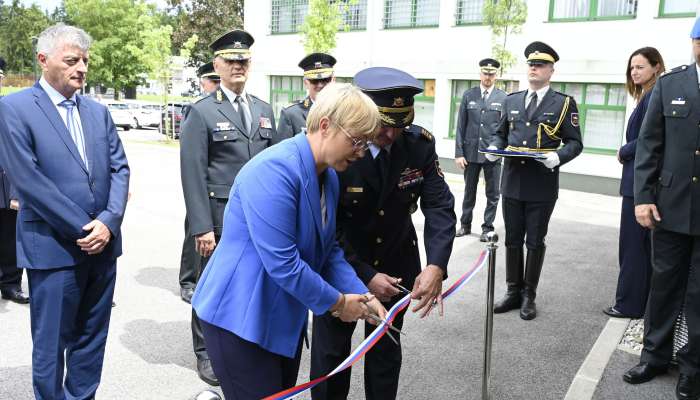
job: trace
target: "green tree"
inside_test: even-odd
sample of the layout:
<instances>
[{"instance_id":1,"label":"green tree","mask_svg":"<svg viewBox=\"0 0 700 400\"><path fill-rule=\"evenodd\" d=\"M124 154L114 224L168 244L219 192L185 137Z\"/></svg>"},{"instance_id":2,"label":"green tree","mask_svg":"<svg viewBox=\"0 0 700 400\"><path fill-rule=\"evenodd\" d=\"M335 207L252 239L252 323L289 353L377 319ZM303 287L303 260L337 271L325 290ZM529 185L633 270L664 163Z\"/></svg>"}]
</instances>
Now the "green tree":
<instances>
[{"instance_id":1,"label":"green tree","mask_svg":"<svg viewBox=\"0 0 700 400\"><path fill-rule=\"evenodd\" d=\"M116 96L121 90L132 89L144 82L145 78L159 68L164 62L163 60L171 54L170 39L172 27L160 25L160 17L154 5L148 4L143 0L65 0L66 17L69 21L87 31L94 39L90 54L91 61L88 76L88 84L114 88Z\"/></svg>"},{"instance_id":2,"label":"green tree","mask_svg":"<svg viewBox=\"0 0 700 400\"><path fill-rule=\"evenodd\" d=\"M38 6L25 7L17 0L13 0L11 5L4 5L0 0L0 53L7 63L7 70L18 73L31 73L33 69L33 65L35 54L32 42L32 37L35 37L49 25L49 19Z\"/></svg>"},{"instance_id":3,"label":"green tree","mask_svg":"<svg viewBox=\"0 0 700 400\"><path fill-rule=\"evenodd\" d=\"M197 66L212 60L212 54L207 46L224 33L233 29L243 29L243 0L168 0L170 12L176 16L173 35L173 48L176 54L193 35L198 36L194 45L189 51L188 65Z\"/></svg>"},{"instance_id":4,"label":"green tree","mask_svg":"<svg viewBox=\"0 0 700 400\"><path fill-rule=\"evenodd\" d=\"M499 60L501 64L501 75L516 63L517 59L507 48L507 42L509 35L521 33L523 24L526 22L527 14L527 6L525 0L488 0L484 2L483 16L484 14L484 23L490 27L492 32L492 49L493 57Z\"/></svg>"},{"instance_id":5,"label":"green tree","mask_svg":"<svg viewBox=\"0 0 700 400\"><path fill-rule=\"evenodd\" d=\"M315 52L323 52L327 53L336 47L336 35L339 29L349 30L349 26L343 23L343 17L349 10L350 5L356 4L357 0L309 0L308 9L308 14L300 28L302 35L302 43L307 54Z\"/></svg>"}]
</instances>

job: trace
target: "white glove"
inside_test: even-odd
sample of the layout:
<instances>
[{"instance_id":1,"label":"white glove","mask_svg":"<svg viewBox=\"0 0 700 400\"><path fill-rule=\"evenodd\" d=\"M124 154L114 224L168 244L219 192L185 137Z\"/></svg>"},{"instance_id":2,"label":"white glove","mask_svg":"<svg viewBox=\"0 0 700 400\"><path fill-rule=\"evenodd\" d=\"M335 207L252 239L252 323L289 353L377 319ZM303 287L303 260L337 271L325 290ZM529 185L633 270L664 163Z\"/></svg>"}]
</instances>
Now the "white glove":
<instances>
[{"instance_id":1,"label":"white glove","mask_svg":"<svg viewBox=\"0 0 700 400\"><path fill-rule=\"evenodd\" d=\"M542 163L546 167L551 169L554 168L560 164L560 160L558 154L554 151L546 154L546 158L542 159L535 159L538 161Z\"/></svg>"},{"instance_id":2,"label":"white glove","mask_svg":"<svg viewBox=\"0 0 700 400\"><path fill-rule=\"evenodd\" d=\"M491 162L494 162L500 159L502 157L486 153L484 155L487 160ZM497 150L497 148L495 145L491 145L487 147L487 150Z\"/></svg>"}]
</instances>

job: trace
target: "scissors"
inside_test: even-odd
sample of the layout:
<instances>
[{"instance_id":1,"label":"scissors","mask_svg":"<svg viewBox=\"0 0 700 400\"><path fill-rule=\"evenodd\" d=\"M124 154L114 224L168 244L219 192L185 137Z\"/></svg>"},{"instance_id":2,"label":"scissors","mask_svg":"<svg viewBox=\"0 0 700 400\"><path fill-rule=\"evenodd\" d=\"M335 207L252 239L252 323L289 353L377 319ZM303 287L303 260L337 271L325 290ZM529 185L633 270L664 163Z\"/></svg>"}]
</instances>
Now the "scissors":
<instances>
[{"instance_id":1,"label":"scissors","mask_svg":"<svg viewBox=\"0 0 700 400\"><path fill-rule=\"evenodd\" d=\"M399 282L395 282L393 285L397 288L402 292L405 294L411 294L412 292L398 283Z\"/></svg>"},{"instance_id":2,"label":"scissors","mask_svg":"<svg viewBox=\"0 0 700 400\"><path fill-rule=\"evenodd\" d=\"M394 331L405 335L402 331L397 328L396 328L385 320L381 319L380 317L373 313L369 313L367 317L378 323L385 323L388 328ZM397 340L394 337L389 331L386 331L387 336L398 346L399 344Z\"/></svg>"}]
</instances>

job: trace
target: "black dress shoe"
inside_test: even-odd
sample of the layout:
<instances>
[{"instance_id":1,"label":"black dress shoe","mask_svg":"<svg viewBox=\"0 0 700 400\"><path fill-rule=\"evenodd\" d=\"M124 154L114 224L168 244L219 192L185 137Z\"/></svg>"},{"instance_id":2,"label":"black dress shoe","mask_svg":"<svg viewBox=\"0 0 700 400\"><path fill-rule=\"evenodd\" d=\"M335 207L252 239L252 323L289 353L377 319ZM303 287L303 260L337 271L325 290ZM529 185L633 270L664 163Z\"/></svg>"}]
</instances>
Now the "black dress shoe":
<instances>
[{"instance_id":1,"label":"black dress shoe","mask_svg":"<svg viewBox=\"0 0 700 400\"><path fill-rule=\"evenodd\" d=\"M15 290L2 291L1 295L2 299L9 300L16 303L21 304L26 304L30 301L29 297L25 295L21 289L13 289Z\"/></svg>"},{"instance_id":2,"label":"black dress shoe","mask_svg":"<svg viewBox=\"0 0 700 400\"><path fill-rule=\"evenodd\" d=\"M691 377L690 375L680 374L676 388L676 395L677 399L682 400L700 400L700 376Z\"/></svg>"},{"instance_id":3,"label":"black dress shoe","mask_svg":"<svg viewBox=\"0 0 700 400\"><path fill-rule=\"evenodd\" d=\"M191 299L194 293L194 288L185 287L180 289L180 294L181 298L184 302L192 304L191 303Z\"/></svg>"},{"instance_id":4,"label":"black dress shoe","mask_svg":"<svg viewBox=\"0 0 700 400\"><path fill-rule=\"evenodd\" d=\"M209 359L197 359L197 365L198 375L203 381L212 386L219 386L219 382L215 375Z\"/></svg>"},{"instance_id":5,"label":"black dress shoe","mask_svg":"<svg viewBox=\"0 0 700 400\"><path fill-rule=\"evenodd\" d=\"M455 237L460 237L468 235L472 232L471 231L470 227L462 226L458 229L455 235Z\"/></svg>"},{"instance_id":6,"label":"black dress shoe","mask_svg":"<svg viewBox=\"0 0 700 400\"><path fill-rule=\"evenodd\" d=\"M642 317L643 316L633 316L624 314L619 311L613 307L608 307L604 309L603 308L603 313L611 317L616 318L623 318L638 319Z\"/></svg>"},{"instance_id":7,"label":"black dress shoe","mask_svg":"<svg viewBox=\"0 0 700 400\"><path fill-rule=\"evenodd\" d=\"M639 364L627 371L623 376L623 380L628 383L633 384L639 384L647 382L659 375L665 374L667 371L667 367L661 367L653 366L647 363L639 363Z\"/></svg>"}]
</instances>

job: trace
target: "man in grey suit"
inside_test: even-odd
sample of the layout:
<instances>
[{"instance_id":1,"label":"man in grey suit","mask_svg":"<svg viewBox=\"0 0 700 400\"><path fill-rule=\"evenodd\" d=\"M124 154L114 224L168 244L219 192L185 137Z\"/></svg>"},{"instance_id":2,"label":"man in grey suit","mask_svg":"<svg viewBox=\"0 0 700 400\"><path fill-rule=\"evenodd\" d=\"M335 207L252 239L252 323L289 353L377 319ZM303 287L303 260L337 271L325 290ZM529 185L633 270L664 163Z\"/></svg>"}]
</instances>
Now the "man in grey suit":
<instances>
[{"instance_id":1,"label":"man in grey suit","mask_svg":"<svg viewBox=\"0 0 700 400\"><path fill-rule=\"evenodd\" d=\"M691 33L695 63L678 67L660 77L653 89L636 147L634 188L635 216L640 225L652 229L652 271L649 296L645 314L643 347L639 364L625 373L622 379L631 384L644 383L667 371L672 358L674 329L678 316L683 308L687 323L688 343L677 352L679 375L675 396L682 400L700 400L700 169L700 147L698 143L698 123L700 119L700 17Z\"/></svg>"},{"instance_id":2,"label":"man in grey suit","mask_svg":"<svg viewBox=\"0 0 700 400\"><path fill-rule=\"evenodd\" d=\"M215 92L193 104L189 109L182 128L181 143L181 177L190 233L194 236L196 250L203 257L196 277L200 276L222 233L223 214L234 179L244 164L261 151L278 142L272 108L269 104L246 92L245 87L251 61L250 48L255 40L250 34L242 30L234 30L223 35L209 46L214 54L214 68L220 79L220 87ZM198 318L193 310L192 319L193 344L200 378L209 384L218 385L207 353Z\"/></svg>"},{"instance_id":3,"label":"man in grey suit","mask_svg":"<svg viewBox=\"0 0 700 400\"><path fill-rule=\"evenodd\" d=\"M497 60L487 58L479 61L480 71L480 86L472 88L464 92L461 102L458 117L455 152L455 162L459 168L464 169L465 191L462 207L461 226L456 233L457 238L471 233L471 225L476 198L477 186L481 170L483 169L486 188L487 205L484 214L484 219L480 241L487 242L487 233L494 230L493 224L498 204L501 168L501 161L490 162L477 150L486 148L490 142L490 138L494 135L501 117L506 93L495 87L496 77L500 64Z\"/></svg>"}]
</instances>

